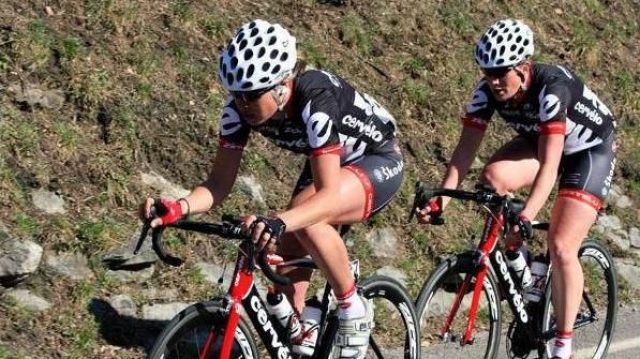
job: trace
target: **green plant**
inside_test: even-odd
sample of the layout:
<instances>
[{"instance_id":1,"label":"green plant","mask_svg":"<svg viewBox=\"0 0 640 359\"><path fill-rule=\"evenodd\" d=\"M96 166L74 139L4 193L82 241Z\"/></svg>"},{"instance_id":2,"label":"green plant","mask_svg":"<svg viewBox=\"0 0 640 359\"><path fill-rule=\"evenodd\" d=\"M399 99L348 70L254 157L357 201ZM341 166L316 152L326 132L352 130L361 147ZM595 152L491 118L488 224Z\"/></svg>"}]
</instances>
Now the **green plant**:
<instances>
[{"instance_id":1,"label":"green plant","mask_svg":"<svg viewBox=\"0 0 640 359\"><path fill-rule=\"evenodd\" d=\"M4 359L15 358L15 354L14 354L5 346L1 344L0 345L0 359Z\"/></svg>"},{"instance_id":2,"label":"green plant","mask_svg":"<svg viewBox=\"0 0 640 359\"><path fill-rule=\"evenodd\" d=\"M204 33L213 38L218 38L222 37L227 34L229 26L227 21L221 16L217 14L209 15L204 18L199 20L198 23L199 27L204 31Z\"/></svg>"},{"instance_id":3,"label":"green plant","mask_svg":"<svg viewBox=\"0 0 640 359\"><path fill-rule=\"evenodd\" d=\"M45 23L41 20L35 20L28 24L28 28L30 35L31 41L38 44L44 45L48 45L52 42L53 37Z\"/></svg>"},{"instance_id":4,"label":"green plant","mask_svg":"<svg viewBox=\"0 0 640 359\"><path fill-rule=\"evenodd\" d=\"M403 63L403 68L413 76L419 76L426 68L426 63L425 59L418 55L414 55L407 60Z\"/></svg>"},{"instance_id":5,"label":"green plant","mask_svg":"<svg viewBox=\"0 0 640 359\"><path fill-rule=\"evenodd\" d=\"M138 84L136 88L136 93L138 98L143 101L148 100L151 96L153 92L153 88L151 84L149 83L144 82L139 84Z\"/></svg>"},{"instance_id":6,"label":"green plant","mask_svg":"<svg viewBox=\"0 0 640 359\"><path fill-rule=\"evenodd\" d=\"M76 80L71 83L70 93L72 99L78 104L89 110L93 109L101 100L108 95L110 85L109 81L110 75L109 71L105 68L100 68L96 69L89 69L87 73L82 73Z\"/></svg>"},{"instance_id":7,"label":"green plant","mask_svg":"<svg viewBox=\"0 0 640 359\"><path fill-rule=\"evenodd\" d=\"M6 72L8 69L10 65L9 65L11 60L8 55L4 54L0 54L0 73Z\"/></svg>"},{"instance_id":8,"label":"green plant","mask_svg":"<svg viewBox=\"0 0 640 359\"><path fill-rule=\"evenodd\" d=\"M179 18L184 19L188 17L192 14L192 11L190 1L186 0L175 0L173 1L172 1L170 6L171 12Z\"/></svg>"},{"instance_id":9,"label":"green plant","mask_svg":"<svg viewBox=\"0 0 640 359\"><path fill-rule=\"evenodd\" d=\"M82 46L77 38L69 36L64 39L62 43L62 55L65 59L70 60L75 59L81 50Z\"/></svg>"},{"instance_id":10,"label":"green plant","mask_svg":"<svg viewBox=\"0 0 640 359\"><path fill-rule=\"evenodd\" d=\"M76 239L81 250L84 251L97 251L104 246L104 237L107 232L110 225L107 221L101 221L85 220L81 221L76 232Z\"/></svg>"},{"instance_id":11,"label":"green plant","mask_svg":"<svg viewBox=\"0 0 640 359\"><path fill-rule=\"evenodd\" d=\"M14 218L14 222L18 230L25 235L29 237L33 237L37 233L38 229L38 224L35 219L26 214L22 213L18 213Z\"/></svg>"},{"instance_id":12,"label":"green plant","mask_svg":"<svg viewBox=\"0 0 640 359\"><path fill-rule=\"evenodd\" d=\"M74 127L70 124L66 122L56 122L54 126L54 130L63 146L74 149L78 143L78 133Z\"/></svg>"},{"instance_id":13,"label":"green plant","mask_svg":"<svg viewBox=\"0 0 640 359\"><path fill-rule=\"evenodd\" d=\"M72 299L75 303L86 304L95 294L97 289L95 283L92 281L86 280L82 280L73 287Z\"/></svg>"},{"instance_id":14,"label":"green plant","mask_svg":"<svg viewBox=\"0 0 640 359\"><path fill-rule=\"evenodd\" d=\"M198 267L193 266L189 269L187 274L188 278L187 282L194 285L201 285L205 283L205 276L201 269Z\"/></svg>"},{"instance_id":15,"label":"green plant","mask_svg":"<svg viewBox=\"0 0 640 359\"><path fill-rule=\"evenodd\" d=\"M403 91L409 100L413 105L422 107L428 105L429 101L430 93L429 89L425 83L413 80L408 80L403 83Z\"/></svg>"},{"instance_id":16,"label":"green plant","mask_svg":"<svg viewBox=\"0 0 640 359\"><path fill-rule=\"evenodd\" d=\"M365 23L363 19L356 15L350 14L341 19L340 26L342 37L342 41L348 46L355 47L362 56L367 56L371 54L372 47L370 35L366 29L370 29L372 27Z\"/></svg>"},{"instance_id":17,"label":"green plant","mask_svg":"<svg viewBox=\"0 0 640 359\"><path fill-rule=\"evenodd\" d=\"M326 58L312 43L311 39L307 38L302 41L299 45L302 56L308 63L310 65L317 68L323 68L326 62Z\"/></svg>"}]
</instances>

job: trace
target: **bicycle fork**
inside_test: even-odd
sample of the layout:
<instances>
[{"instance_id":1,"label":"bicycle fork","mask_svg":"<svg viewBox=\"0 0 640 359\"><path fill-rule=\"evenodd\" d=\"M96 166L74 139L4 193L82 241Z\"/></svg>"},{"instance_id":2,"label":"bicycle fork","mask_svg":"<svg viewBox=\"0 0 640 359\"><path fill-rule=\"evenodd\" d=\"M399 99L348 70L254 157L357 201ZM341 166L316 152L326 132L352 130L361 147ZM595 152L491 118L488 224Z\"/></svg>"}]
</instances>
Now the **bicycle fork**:
<instances>
[{"instance_id":1,"label":"bicycle fork","mask_svg":"<svg viewBox=\"0 0 640 359\"><path fill-rule=\"evenodd\" d=\"M474 287L468 322L460 344L462 345L473 344L474 338L474 327L477 316L479 304L482 293L485 278L487 274L489 258L488 254L494 250L498 238L503 225L502 215L496 218L488 216L485 223L485 229L483 235L484 239L474 254L474 258L472 258L472 267L468 272L459 288L454 302L443 327L441 330L441 337L446 338L449 334L452 323L459 309L463 299L471 282L472 278L477 278Z\"/></svg>"}]
</instances>

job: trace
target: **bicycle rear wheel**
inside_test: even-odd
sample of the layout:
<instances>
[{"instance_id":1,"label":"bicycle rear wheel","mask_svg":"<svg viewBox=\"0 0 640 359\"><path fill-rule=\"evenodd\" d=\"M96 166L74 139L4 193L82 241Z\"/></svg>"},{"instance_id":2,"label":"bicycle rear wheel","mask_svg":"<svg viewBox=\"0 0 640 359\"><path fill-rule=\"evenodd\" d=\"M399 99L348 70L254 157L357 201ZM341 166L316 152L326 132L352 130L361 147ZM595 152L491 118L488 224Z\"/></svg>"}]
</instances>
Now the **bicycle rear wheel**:
<instances>
[{"instance_id":1,"label":"bicycle rear wheel","mask_svg":"<svg viewBox=\"0 0 640 359\"><path fill-rule=\"evenodd\" d=\"M204 348L210 334L214 335L209 352L208 359L218 359L220 352L225 332L226 318L218 302L207 302L193 305L184 310L171 320L158 337L147 357L149 359L198 359ZM231 358L253 359L258 357L255 343L251 336L248 328L242 317L235 331L233 348Z\"/></svg>"},{"instance_id":2,"label":"bicycle rear wheel","mask_svg":"<svg viewBox=\"0 0 640 359\"><path fill-rule=\"evenodd\" d=\"M372 331L366 358L388 359L393 358L416 359L420 358L419 333L417 316L411 299L402 285L392 278L381 276L374 276L364 280L359 283L363 296L373 302L375 326Z\"/></svg>"},{"instance_id":3,"label":"bicycle rear wheel","mask_svg":"<svg viewBox=\"0 0 640 359\"><path fill-rule=\"evenodd\" d=\"M617 308L617 283L615 267L610 254L601 244L592 240L587 240L582 245L579 251L579 256L584 275L584 289L582 299L573 332L572 347L576 354L576 358L602 358L606 357L615 325L615 320ZM551 281L549 281L546 292L542 326L543 332L551 336L555 333L556 325L552 301ZM550 340L547 345L547 355L550 355L550 349L554 341ZM551 273L553 276L553 266Z\"/></svg>"},{"instance_id":4,"label":"bicycle rear wheel","mask_svg":"<svg viewBox=\"0 0 640 359\"><path fill-rule=\"evenodd\" d=\"M471 253L457 256L452 256L437 266L424 285L418 298L416 307L420 321L421 342L422 352L433 358L459 358L463 359L480 358L492 358L497 354L500 338L501 319L500 300L495 274L489 269L485 277L474 328L474 337L472 343L462 345L462 338L468 324L473 291L476 282L475 269ZM443 334L443 329L456 300L458 293L466 281L467 286L458 310L451 321L449 331Z\"/></svg>"}]
</instances>

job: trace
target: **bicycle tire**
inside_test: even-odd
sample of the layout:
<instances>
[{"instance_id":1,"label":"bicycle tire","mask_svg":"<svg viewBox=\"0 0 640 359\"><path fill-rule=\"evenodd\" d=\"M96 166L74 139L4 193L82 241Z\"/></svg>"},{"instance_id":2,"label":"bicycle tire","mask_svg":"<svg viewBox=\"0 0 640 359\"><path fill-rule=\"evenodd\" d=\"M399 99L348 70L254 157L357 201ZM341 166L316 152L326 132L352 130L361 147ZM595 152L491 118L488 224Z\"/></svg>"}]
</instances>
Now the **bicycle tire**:
<instances>
[{"instance_id":1,"label":"bicycle tire","mask_svg":"<svg viewBox=\"0 0 640 359\"><path fill-rule=\"evenodd\" d=\"M201 350L211 330L218 331L218 335L209 353L208 359L218 359L225 326L227 322L223 309L217 300L203 303L198 303L188 307L174 317L165 327L156 340L147 357L149 359L198 359ZM255 342L247 325L244 318L241 318L235 332L231 358L254 359L259 357Z\"/></svg>"},{"instance_id":2,"label":"bicycle tire","mask_svg":"<svg viewBox=\"0 0 640 359\"><path fill-rule=\"evenodd\" d=\"M573 330L572 349L582 358L605 358L609 347L614 329L618 301L616 272L613 260L609 252L599 243L593 240L586 240L581 246L578 254L583 268L585 283L585 288L576 323ZM542 333L549 333L554 332L554 318L552 312L552 299L551 282L550 277L546 289L542 325ZM585 298L588 298L593 305L595 310L601 312L606 309L606 314L604 319L591 316ZM547 356L550 356L550 351L552 340L547 343ZM586 325L578 327L579 322L587 323ZM554 274L552 265L550 276ZM587 324L590 319L596 320ZM596 336L595 341L592 336Z\"/></svg>"},{"instance_id":3,"label":"bicycle tire","mask_svg":"<svg viewBox=\"0 0 640 359\"><path fill-rule=\"evenodd\" d=\"M418 318L412 300L402 285L397 281L389 277L377 275L362 280L358 285L364 297L372 301L374 309L374 318L375 324L370 338L368 351L366 357L380 359L401 357L407 359L417 359L421 358L420 354Z\"/></svg>"},{"instance_id":4,"label":"bicycle tire","mask_svg":"<svg viewBox=\"0 0 640 359\"><path fill-rule=\"evenodd\" d=\"M461 345L461 341L469 320L469 309L475 283L475 276L470 277L470 283L461 304L456 316L452 320L449 333L443 336L441 331L460 287L467 275L472 275L476 270L473 257L471 253L451 256L438 265L423 285L416 303L417 312L420 319L421 342L423 355L440 358L494 358L497 354L500 341L502 315L500 303L500 294L495 273L489 268L485 277L482 294L474 328L474 338L471 344ZM483 343L487 343L485 349Z\"/></svg>"}]
</instances>

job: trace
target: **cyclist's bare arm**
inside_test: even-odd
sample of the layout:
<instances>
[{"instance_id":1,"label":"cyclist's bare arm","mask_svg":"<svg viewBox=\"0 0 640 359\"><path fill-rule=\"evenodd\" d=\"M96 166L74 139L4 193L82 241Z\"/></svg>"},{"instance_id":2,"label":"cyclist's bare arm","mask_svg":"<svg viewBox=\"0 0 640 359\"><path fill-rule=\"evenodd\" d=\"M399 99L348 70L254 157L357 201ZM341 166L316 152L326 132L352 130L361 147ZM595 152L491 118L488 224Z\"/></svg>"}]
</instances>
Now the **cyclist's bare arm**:
<instances>
[{"instance_id":1,"label":"cyclist's bare arm","mask_svg":"<svg viewBox=\"0 0 640 359\"><path fill-rule=\"evenodd\" d=\"M204 212L208 210L214 205L220 204L226 197L229 193L237 175L243 151L234 149L228 149L220 147L217 152L212 168L206 181L192 190L191 193L179 201L183 214L187 213L191 214ZM149 218L151 207L154 202L153 198L147 198L145 205L145 216ZM152 226L158 225L162 223L161 218L157 218L152 221Z\"/></svg>"},{"instance_id":2,"label":"cyclist's bare arm","mask_svg":"<svg viewBox=\"0 0 640 359\"><path fill-rule=\"evenodd\" d=\"M287 232L294 231L308 226L317 223L329 220L335 216L336 203L340 203L340 155L335 153L329 153L310 157L310 161L316 192L309 199L297 206L277 215L287 224Z\"/></svg>"},{"instance_id":3,"label":"cyclist's bare arm","mask_svg":"<svg viewBox=\"0 0 640 359\"><path fill-rule=\"evenodd\" d=\"M195 213L204 212L215 206L219 205L229 194L236 179L243 152L239 150L220 147L217 152L213 165L207 179L202 184L197 187L186 197L191 207L191 213Z\"/></svg>"},{"instance_id":4,"label":"cyclist's bare arm","mask_svg":"<svg viewBox=\"0 0 640 359\"><path fill-rule=\"evenodd\" d=\"M557 178L560 161L562 157L564 145L564 133L558 134L540 135L538 141L538 159L540 163L540 168L536 176L529 196L527 199L525 207L521 214L532 221L548 199Z\"/></svg>"}]
</instances>

